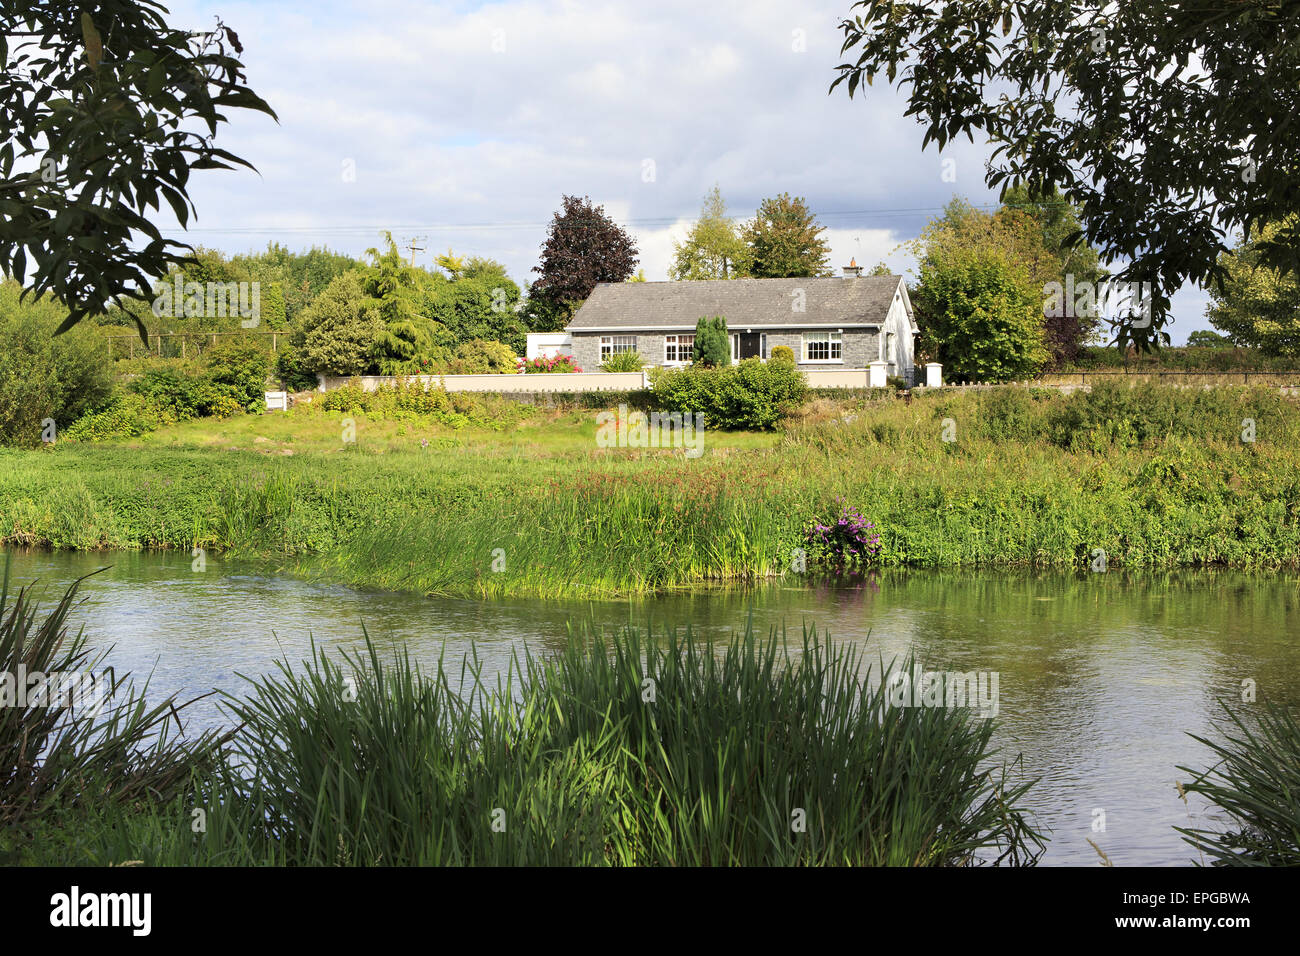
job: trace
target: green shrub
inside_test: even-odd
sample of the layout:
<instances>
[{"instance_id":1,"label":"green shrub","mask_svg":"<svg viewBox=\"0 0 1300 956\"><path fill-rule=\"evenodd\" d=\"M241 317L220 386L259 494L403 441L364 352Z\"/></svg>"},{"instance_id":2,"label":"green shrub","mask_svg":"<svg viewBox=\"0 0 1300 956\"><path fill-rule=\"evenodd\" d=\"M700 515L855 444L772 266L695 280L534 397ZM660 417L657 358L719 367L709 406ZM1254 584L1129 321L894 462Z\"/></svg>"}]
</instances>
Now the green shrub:
<instances>
[{"instance_id":1,"label":"green shrub","mask_svg":"<svg viewBox=\"0 0 1300 956\"><path fill-rule=\"evenodd\" d=\"M147 404L165 412L169 422L182 421L207 414L212 397L210 383L199 367L172 360L151 359L142 365L142 371L126 385L127 390L146 399Z\"/></svg>"},{"instance_id":2,"label":"green shrub","mask_svg":"<svg viewBox=\"0 0 1300 956\"><path fill-rule=\"evenodd\" d=\"M518 359L514 351L507 345L501 342L483 339L474 339L460 345L457 349L455 358L448 363L447 374L516 374Z\"/></svg>"},{"instance_id":3,"label":"green shrub","mask_svg":"<svg viewBox=\"0 0 1300 956\"><path fill-rule=\"evenodd\" d=\"M306 391L316 388L318 382L316 374L310 367L302 350L290 344L284 344L277 353L275 365L276 374L285 389L292 392Z\"/></svg>"},{"instance_id":4,"label":"green shrub","mask_svg":"<svg viewBox=\"0 0 1300 956\"><path fill-rule=\"evenodd\" d=\"M1115 347L1092 346L1082 349L1077 359L1065 367L1063 371L1117 370L1124 369L1135 372L1179 371L1213 373L1285 371L1300 370L1300 360L1296 356L1278 355L1267 355L1258 349L1235 347L1230 344L1218 345L1198 345L1189 338L1189 345L1185 347L1164 347L1150 354L1128 354ZM1212 335L1214 333L1193 333L1193 335Z\"/></svg>"},{"instance_id":5,"label":"green shrub","mask_svg":"<svg viewBox=\"0 0 1300 956\"><path fill-rule=\"evenodd\" d=\"M246 408L232 395L219 395L212 402L210 408L210 415L220 419L225 419L244 412Z\"/></svg>"},{"instance_id":6,"label":"green shrub","mask_svg":"<svg viewBox=\"0 0 1300 956\"><path fill-rule=\"evenodd\" d=\"M640 371L645 363L639 353L635 351L615 353L600 366L604 372L633 372Z\"/></svg>"},{"instance_id":7,"label":"green shrub","mask_svg":"<svg viewBox=\"0 0 1300 956\"><path fill-rule=\"evenodd\" d=\"M351 381L346 384L328 391L319 399L313 402L313 407L328 411L360 412L369 410L372 402L371 393L366 392L356 381Z\"/></svg>"},{"instance_id":8,"label":"green shrub","mask_svg":"<svg viewBox=\"0 0 1300 956\"><path fill-rule=\"evenodd\" d=\"M776 346L771 349L770 357L770 361L790 364L793 365L797 363L793 349L787 346Z\"/></svg>"},{"instance_id":9,"label":"green shrub","mask_svg":"<svg viewBox=\"0 0 1300 956\"><path fill-rule=\"evenodd\" d=\"M61 438L76 442L97 442L136 437L150 432L163 425L175 423L176 419L172 410L140 395L127 393L118 396L100 410L84 415L62 433Z\"/></svg>"},{"instance_id":10,"label":"green shrub","mask_svg":"<svg viewBox=\"0 0 1300 956\"><path fill-rule=\"evenodd\" d=\"M328 392L310 405L311 409L352 414L362 413L385 420L429 419L454 428L460 428L470 424L495 429L503 428L520 420L528 412L528 407L500 397L476 393L449 393L442 387L425 387L418 381L399 380L393 385L384 385L371 392L364 391L357 382L352 382Z\"/></svg>"},{"instance_id":11,"label":"green shrub","mask_svg":"<svg viewBox=\"0 0 1300 956\"><path fill-rule=\"evenodd\" d=\"M21 288L15 281L0 281L0 445L40 445L44 419L52 419L60 433L88 410L104 406L114 391L105 342L87 322L57 337L53 334L67 312L50 298L20 300Z\"/></svg>"},{"instance_id":12,"label":"green shrub","mask_svg":"<svg viewBox=\"0 0 1300 956\"><path fill-rule=\"evenodd\" d=\"M231 337L208 351L205 356L208 378L217 389L211 401L213 407L222 399L232 399L245 409L256 410L264 405L266 385L270 367L270 354L255 340ZM228 408L229 403L222 401L221 408Z\"/></svg>"},{"instance_id":13,"label":"green shrub","mask_svg":"<svg viewBox=\"0 0 1300 956\"><path fill-rule=\"evenodd\" d=\"M757 359L746 359L736 365L713 368L694 366L682 369L667 370L659 376L654 386L655 403L662 411L703 413L707 426L716 428L762 430L773 429L784 416L798 408L806 398L807 386L803 375L794 366L783 363L763 363Z\"/></svg>"}]
</instances>

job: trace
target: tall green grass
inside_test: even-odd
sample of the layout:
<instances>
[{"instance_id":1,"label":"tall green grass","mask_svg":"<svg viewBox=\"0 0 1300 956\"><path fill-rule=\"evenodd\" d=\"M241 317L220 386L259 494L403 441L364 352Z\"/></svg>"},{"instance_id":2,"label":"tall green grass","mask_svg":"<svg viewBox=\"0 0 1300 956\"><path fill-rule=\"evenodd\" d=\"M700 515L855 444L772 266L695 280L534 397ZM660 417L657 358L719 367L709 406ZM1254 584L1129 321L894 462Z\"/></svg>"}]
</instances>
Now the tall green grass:
<instances>
[{"instance_id":1,"label":"tall green grass","mask_svg":"<svg viewBox=\"0 0 1300 956\"><path fill-rule=\"evenodd\" d=\"M473 658L423 674L404 652L384 661L368 637L365 654L334 659L319 649L301 668L285 665L227 703L238 729L229 771L196 780L194 795L143 813L96 817L77 849L104 863L138 859L147 864L442 865L874 865L933 866L1034 863L1044 846L1021 802L1032 782L1009 773L989 747L992 725L961 709L891 707L880 682L890 667L873 668L809 628L791 651L781 633L759 636L749 625L724 646L710 646L686 630L668 630L659 641L632 627L606 638L576 630L565 651L545 658L524 655L492 682ZM209 829L197 834L189 824L197 807L204 810Z\"/></svg>"},{"instance_id":2,"label":"tall green grass","mask_svg":"<svg viewBox=\"0 0 1300 956\"><path fill-rule=\"evenodd\" d=\"M1227 817L1226 826L1218 828L1178 828L1186 840L1218 865L1247 866L1300 866L1300 724L1289 710L1274 704L1265 704L1257 719L1248 719L1241 712L1225 707L1226 718L1217 741L1192 735L1218 758L1211 768L1197 771L1183 766L1178 769L1195 775L1185 792L1201 794L1214 803Z\"/></svg>"},{"instance_id":3,"label":"tall green grass","mask_svg":"<svg viewBox=\"0 0 1300 956\"><path fill-rule=\"evenodd\" d=\"M0 701L0 825L19 831L36 823L44 814L96 807L130 808L143 801L168 800L188 791L191 772L217 767L221 745L229 735L209 731L187 738L180 733L182 704L170 697L151 706L146 703L147 684L139 690L125 677L103 668L104 655L91 655L83 632L70 633L67 623L81 581L75 582L41 620L29 587L10 595L9 561L6 557L0 592L0 681L6 682L8 692ZM100 682L92 694L61 697L47 691L44 698L37 696L36 674L44 683L65 675L94 675Z\"/></svg>"}]
</instances>

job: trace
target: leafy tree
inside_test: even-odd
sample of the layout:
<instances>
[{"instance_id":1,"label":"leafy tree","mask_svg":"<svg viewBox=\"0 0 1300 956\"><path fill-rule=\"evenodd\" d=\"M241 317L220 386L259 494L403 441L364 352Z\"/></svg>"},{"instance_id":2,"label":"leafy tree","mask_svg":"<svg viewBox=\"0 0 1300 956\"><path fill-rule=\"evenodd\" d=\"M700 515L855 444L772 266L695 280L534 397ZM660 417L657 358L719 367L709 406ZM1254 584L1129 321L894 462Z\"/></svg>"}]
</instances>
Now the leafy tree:
<instances>
[{"instance_id":1,"label":"leafy tree","mask_svg":"<svg viewBox=\"0 0 1300 956\"><path fill-rule=\"evenodd\" d=\"M1207 330L1196 330L1189 334L1187 343L1189 347L1212 348L1230 348L1234 344L1230 338Z\"/></svg>"},{"instance_id":2,"label":"leafy tree","mask_svg":"<svg viewBox=\"0 0 1300 956\"><path fill-rule=\"evenodd\" d=\"M997 214L1001 218L1026 217L1035 224L1039 247L1048 259L1035 269L1035 278L1066 283L1071 276L1076 289L1087 283L1094 289L1100 288L1109 273L1101 265L1098 250L1086 241L1073 242L1072 237L1081 233L1079 210L1055 189L1036 200L1025 185L1009 187L1004 196L1002 209ZM1059 367L1077 359L1082 349L1101 326L1098 314L1080 314L1076 302L1066 298L1060 310L1050 310L1045 317L1045 341L1052 355L1052 365Z\"/></svg>"},{"instance_id":3,"label":"leafy tree","mask_svg":"<svg viewBox=\"0 0 1300 956\"><path fill-rule=\"evenodd\" d=\"M175 282L196 282L206 287L207 283L257 283L260 309L259 330L284 330L290 328L301 311L335 276L360 265L355 259L317 248L301 253L292 253L284 246L272 242L265 251L228 257L222 251L199 246L194 250L192 259L178 266L174 265L153 290L156 297L164 287L175 288ZM165 314L155 316L150 304L128 300L121 308L114 308L96 319L99 324L130 325L138 320L151 332L241 331L243 317L228 307L226 316L204 314L186 317L183 310L174 306Z\"/></svg>"},{"instance_id":4,"label":"leafy tree","mask_svg":"<svg viewBox=\"0 0 1300 956\"><path fill-rule=\"evenodd\" d=\"M60 332L113 303L149 299L150 282L187 259L188 245L164 238L151 216L164 200L184 227L194 207L187 191L192 169L251 167L248 162L213 144L228 109L248 109L276 115L246 84L237 34L219 21L212 30L195 31L167 25L161 5L139 0L101 0L95 4L62 0L11 0L0 7L0 56L5 63L0 92L0 269L21 282L32 264L31 293L53 293L69 310Z\"/></svg>"},{"instance_id":5,"label":"leafy tree","mask_svg":"<svg viewBox=\"0 0 1300 956\"><path fill-rule=\"evenodd\" d=\"M876 277L885 277L894 274L885 262L880 261L867 272L867 276Z\"/></svg>"},{"instance_id":6,"label":"leafy tree","mask_svg":"<svg viewBox=\"0 0 1300 956\"><path fill-rule=\"evenodd\" d=\"M301 367L316 372L345 375L366 374L374 368L377 343L386 330L378 302L367 295L363 286L363 277L361 271L350 271L335 278L301 315L293 343L301 357Z\"/></svg>"},{"instance_id":7,"label":"leafy tree","mask_svg":"<svg viewBox=\"0 0 1300 956\"><path fill-rule=\"evenodd\" d=\"M674 260L668 271L670 280L696 280L740 278L748 274L750 253L738 227L726 213L726 205L716 184L705 198L699 219L692 227L684 243L674 243Z\"/></svg>"},{"instance_id":8,"label":"leafy tree","mask_svg":"<svg viewBox=\"0 0 1300 956\"><path fill-rule=\"evenodd\" d=\"M638 269L636 273L624 281L631 282L646 282L647 280L643 269Z\"/></svg>"},{"instance_id":9,"label":"leafy tree","mask_svg":"<svg viewBox=\"0 0 1300 956\"><path fill-rule=\"evenodd\" d=\"M509 283L515 287L517 293L519 288L509 279L506 267L501 263L490 258L473 255L466 258L462 267L461 277L466 279L501 280Z\"/></svg>"},{"instance_id":10,"label":"leafy tree","mask_svg":"<svg viewBox=\"0 0 1300 956\"><path fill-rule=\"evenodd\" d=\"M777 197L762 200L754 219L743 229L743 236L749 251L751 275L758 278L809 277L831 276L828 242L820 236L825 227L820 226L802 198L783 193Z\"/></svg>"},{"instance_id":11,"label":"leafy tree","mask_svg":"<svg viewBox=\"0 0 1300 956\"><path fill-rule=\"evenodd\" d=\"M80 416L106 402L112 394L113 381L103 339L88 325L56 338L52 334L68 313L52 296L25 296L17 281L0 281L0 402L0 445L41 445L44 419L54 419L57 437Z\"/></svg>"},{"instance_id":12,"label":"leafy tree","mask_svg":"<svg viewBox=\"0 0 1300 956\"><path fill-rule=\"evenodd\" d=\"M979 382L1001 382L1026 378L1038 373L1049 356L1043 340L1042 301L1004 254L994 249L962 246L951 249L934 248L921 263L915 306L928 352L944 365L946 378Z\"/></svg>"},{"instance_id":13,"label":"leafy tree","mask_svg":"<svg viewBox=\"0 0 1300 956\"><path fill-rule=\"evenodd\" d=\"M367 251L373 263L364 271L362 286L367 296L375 300L378 314L385 326L375 340L373 353L381 375L415 374L427 371L431 365L443 363L450 358L454 339L444 326L429 315L428 310L421 308L424 290L429 278L424 270L408 265L389 233L384 250L373 248Z\"/></svg>"},{"instance_id":14,"label":"leafy tree","mask_svg":"<svg viewBox=\"0 0 1300 956\"><path fill-rule=\"evenodd\" d=\"M1300 272L1300 222L1300 190L1294 189L1300 145L1300 126L1279 120L1300 113L1300 62L1293 40L1300 26L1300 5L1293 0L1236 0L1230 3L1075 2L1030 4L1013 0L953 0L944 4L866 0L853 5L856 17L842 21L843 52L858 56L840 65L830 90L844 82L851 97L880 75L906 89L907 111L926 127L924 142L944 147L959 136L985 139L995 146L984 177L991 188L1026 184L1036 196L1056 186L1078 207L1083 232L1105 261L1127 261L1119 279L1153 284L1150 316L1127 315L1116 328L1116 342L1148 349L1166 343L1170 294L1186 282L1225 281L1224 230L1245 231L1260 221L1289 223L1260 248L1261 261L1284 272Z\"/></svg>"},{"instance_id":15,"label":"leafy tree","mask_svg":"<svg viewBox=\"0 0 1300 956\"><path fill-rule=\"evenodd\" d=\"M532 270L540 275L530 289L529 328L535 331L551 331L562 329L578 306L600 282L622 282L632 275L638 263L638 250L634 239L589 199L565 195L562 199L562 208L554 216L542 247L539 265Z\"/></svg>"},{"instance_id":16,"label":"leafy tree","mask_svg":"<svg viewBox=\"0 0 1300 956\"><path fill-rule=\"evenodd\" d=\"M1267 224L1253 232L1249 241L1242 239L1233 250L1220 256L1220 264L1228 277L1221 288L1211 286L1207 316L1214 327L1228 334L1235 344L1257 347L1267 355L1300 355L1300 287L1296 276L1267 266L1261 249L1294 224Z\"/></svg>"},{"instance_id":17,"label":"leafy tree","mask_svg":"<svg viewBox=\"0 0 1300 956\"><path fill-rule=\"evenodd\" d=\"M535 284L529 287L529 293L523 303L520 315L528 332L548 332L563 331L582 302L557 301L539 290L535 290Z\"/></svg>"},{"instance_id":18,"label":"leafy tree","mask_svg":"<svg viewBox=\"0 0 1300 956\"><path fill-rule=\"evenodd\" d=\"M447 273L450 278L454 280L461 277L466 267L465 260L461 257L455 256L450 247L446 254L435 257L435 265Z\"/></svg>"},{"instance_id":19,"label":"leafy tree","mask_svg":"<svg viewBox=\"0 0 1300 956\"><path fill-rule=\"evenodd\" d=\"M283 292L285 320L292 324L300 312L337 276L362 264L353 258L318 246L296 254L281 244L272 242L260 253L232 256L228 265L241 274L241 278L262 283L264 296L266 287L277 283Z\"/></svg>"},{"instance_id":20,"label":"leafy tree","mask_svg":"<svg viewBox=\"0 0 1300 956\"><path fill-rule=\"evenodd\" d=\"M428 277L423 289L423 311L442 326L450 343L456 345L479 339L494 340L504 343L517 352L525 351L527 331L519 314L520 288L501 271L465 270L458 279L450 280L438 275Z\"/></svg>"},{"instance_id":21,"label":"leafy tree","mask_svg":"<svg viewBox=\"0 0 1300 956\"><path fill-rule=\"evenodd\" d=\"M1063 245L1060 239L1074 217L1071 209L1057 200L1032 201L1022 193L1011 192L1011 202L990 215L957 196L945 206L944 215L926 228L920 241L912 245L919 259L936 250L951 251L961 248L990 251L1002 258L1020 283L1046 307L1048 283L1066 285L1067 275L1072 287L1084 288L1083 283L1092 283L1095 289L1107 273L1098 264L1095 251L1085 244L1073 246ZM1096 311L1076 310L1077 299L1062 295L1061 308L1044 309L1044 339L1056 367L1074 360L1100 323Z\"/></svg>"},{"instance_id":22,"label":"leafy tree","mask_svg":"<svg viewBox=\"0 0 1300 956\"><path fill-rule=\"evenodd\" d=\"M724 317L716 316L711 318L702 317L698 320L692 351L692 360L694 364L710 367L719 367L729 365L731 360L730 341Z\"/></svg>"},{"instance_id":23,"label":"leafy tree","mask_svg":"<svg viewBox=\"0 0 1300 956\"><path fill-rule=\"evenodd\" d=\"M521 315L521 293L518 285L509 278L504 265L492 259L477 256L461 257L449 252L435 261L448 275L423 273L420 277L421 299L419 310L442 325L448 343L455 347L474 340L495 340L518 352L525 350L527 330Z\"/></svg>"}]
</instances>

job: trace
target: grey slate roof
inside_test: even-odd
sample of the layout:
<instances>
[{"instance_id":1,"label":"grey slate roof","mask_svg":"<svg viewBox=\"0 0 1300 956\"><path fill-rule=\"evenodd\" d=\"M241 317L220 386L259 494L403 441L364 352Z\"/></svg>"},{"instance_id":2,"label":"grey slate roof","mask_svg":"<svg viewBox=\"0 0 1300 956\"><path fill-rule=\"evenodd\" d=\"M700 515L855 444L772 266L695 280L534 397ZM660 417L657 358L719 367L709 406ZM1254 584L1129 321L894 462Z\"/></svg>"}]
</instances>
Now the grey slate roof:
<instances>
[{"instance_id":1,"label":"grey slate roof","mask_svg":"<svg viewBox=\"0 0 1300 956\"><path fill-rule=\"evenodd\" d=\"M599 283L568 325L568 330L694 328L700 317L722 315L731 331L751 327L784 328L875 325L883 323L900 281L900 276L805 278ZM793 312L794 292L803 289L805 312Z\"/></svg>"}]
</instances>

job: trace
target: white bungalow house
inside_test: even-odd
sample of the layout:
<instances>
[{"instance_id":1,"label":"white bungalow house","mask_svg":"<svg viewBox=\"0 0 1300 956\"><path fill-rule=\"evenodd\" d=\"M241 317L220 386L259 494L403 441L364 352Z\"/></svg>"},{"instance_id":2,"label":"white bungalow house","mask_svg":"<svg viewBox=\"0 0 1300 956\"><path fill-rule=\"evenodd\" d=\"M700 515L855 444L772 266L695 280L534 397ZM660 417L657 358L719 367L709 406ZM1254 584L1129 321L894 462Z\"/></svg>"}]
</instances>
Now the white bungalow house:
<instances>
[{"instance_id":1,"label":"white bungalow house","mask_svg":"<svg viewBox=\"0 0 1300 956\"><path fill-rule=\"evenodd\" d=\"M884 362L887 374L915 382L915 337L918 332L907 290L900 276L862 276L862 269L852 262L842 278L797 278L618 283L599 283L565 329L568 342L529 337L528 357L554 349L571 352L580 367L593 370L614 353L636 350L648 364L666 366L688 364L698 318L724 316L731 336L732 361L753 357L766 360L777 345L790 347L800 368L864 369L873 363Z\"/></svg>"}]
</instances>

